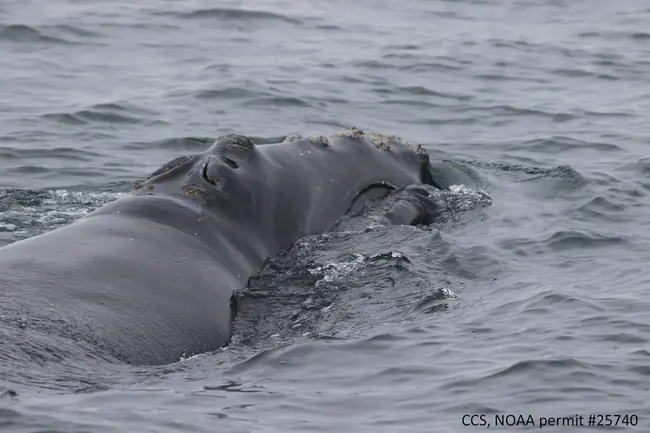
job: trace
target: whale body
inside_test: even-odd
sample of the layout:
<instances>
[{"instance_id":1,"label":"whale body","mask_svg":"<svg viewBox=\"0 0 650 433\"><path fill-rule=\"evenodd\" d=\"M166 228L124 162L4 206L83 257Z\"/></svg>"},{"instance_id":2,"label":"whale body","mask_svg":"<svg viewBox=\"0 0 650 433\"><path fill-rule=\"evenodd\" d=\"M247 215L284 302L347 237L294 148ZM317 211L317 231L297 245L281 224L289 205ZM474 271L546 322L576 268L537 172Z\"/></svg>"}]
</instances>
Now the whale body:
<instances>
[{"instance_id":1,"label":"whale body","mask_svg":"<svg viewBox=\"0 0 650 433\"><path fill-rule=\"evenodd\" d=\"M269 259L302 237L325 231L347 213L397 188L420 184L434 184L429 157L422 147L409 146L395 137L364 133L354 128L328 137L293 138L281 143L254 145L245 135L225 135L203 153L177 158L161 167L126 196L104 206L65 227L0 248L0 315L11 318L29 317L35 331L81 341L118 360L130 364L164 364L177 361L182 357L218 349L229 342L234 311L233 292L246 286L248 279ZM423 220L417 203L401 203L389 214L391 223L407 224Z\"/></svg>"}]
</instances>

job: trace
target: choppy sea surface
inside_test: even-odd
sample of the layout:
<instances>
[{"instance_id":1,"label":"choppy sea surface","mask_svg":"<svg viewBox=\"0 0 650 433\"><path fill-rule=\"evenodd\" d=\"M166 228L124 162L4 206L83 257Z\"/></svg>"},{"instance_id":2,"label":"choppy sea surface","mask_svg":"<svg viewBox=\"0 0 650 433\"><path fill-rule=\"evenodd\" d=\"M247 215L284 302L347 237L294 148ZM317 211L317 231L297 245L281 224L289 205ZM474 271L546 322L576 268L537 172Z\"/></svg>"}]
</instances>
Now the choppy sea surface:
<instances>
[{"instance_id":1,"label":"choppy sea surface","mask_svg":"<svg viewBox=\"0 0 650 433\"><path fill-rule=\"evenodd\" d=\"M0 12L0 246L63 226L128 192L132 184L179 155L202 151L219 135L237 131L263 144L294 133L323 134L351 126L398 135L427 147L433 160L462 167L477 181L441 194L442 217L428 227L376 227L371 216L347 219L330 232L302 240L267 265L244 293L232 344L225 349L157 367L71 363L47 354L25 329L24 343L0 356L0 431L319 432L460 432L485 430L463 415L484 415L492 431L524 429L495 425L496 415L532 416L539 431L541 417L585 417L583 431L589 431L588 414L629 416L625 430L650 430L650 272L650 180L650 4L642 0L503 0L317 1L313 0L179 1L2 0ZM563 427L544 426L544 431L574 431L567 420Z\"/></svg>"}]
</instances>

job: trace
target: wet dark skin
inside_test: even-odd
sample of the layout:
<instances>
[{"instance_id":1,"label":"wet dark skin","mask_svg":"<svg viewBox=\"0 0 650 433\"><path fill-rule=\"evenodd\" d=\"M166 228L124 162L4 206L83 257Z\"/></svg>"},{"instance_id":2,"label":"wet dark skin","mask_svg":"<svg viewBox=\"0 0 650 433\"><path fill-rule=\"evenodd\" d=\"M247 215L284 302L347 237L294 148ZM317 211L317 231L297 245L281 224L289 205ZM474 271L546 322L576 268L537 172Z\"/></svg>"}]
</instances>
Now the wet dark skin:
<instances>
[{"instance_id":1,"label":"wet dark skin","mask_svg":"<svg viewBox=\"0 0 650 433\"><path fill-rule=\"evenodd\" d=\"M190 355L215 350L227 344L231 336L233 290L244 288L250 276L272 257L302 237L323 232L349 212L398 188L425 183L436 185L426 153L420 148L408 146L391 137L366 135L355 129L333 136L302 138L289 142L256 146L245 136L231 135L222 138L202 154L180 157L164 165L127 196L109 204L63 228L0 248L0 297L5 317L33 317L33 330L89 343L108 358L136 365L170 363ZM413 199L396 205L387 216L395 224L427 222L426 209Z\"/></svg>"}]
</instances>

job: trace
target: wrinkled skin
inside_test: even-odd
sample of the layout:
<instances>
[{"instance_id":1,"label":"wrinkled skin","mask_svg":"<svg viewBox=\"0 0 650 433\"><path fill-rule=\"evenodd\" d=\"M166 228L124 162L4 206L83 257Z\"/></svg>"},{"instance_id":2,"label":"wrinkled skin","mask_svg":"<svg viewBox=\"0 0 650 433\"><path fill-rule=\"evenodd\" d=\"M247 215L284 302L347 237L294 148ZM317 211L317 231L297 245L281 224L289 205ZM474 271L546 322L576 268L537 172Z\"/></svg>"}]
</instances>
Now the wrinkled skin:
<instances>
[{"instance_id":1,"label":"wrinkled skin","mask_svg":"<svg viewBox=\"0 0 650 433\"><path fill-rule=\"evenodd\" d=\"M350 211L398 187L433 182L427 153L387 139L372 141L355 129L340 136L298 139L292 142L255 146L244 136L225 136L203 153L176 159L162 167L128 196L109 204L63 228L0 248L0 313L10 318L29 317L37 331L91 343L107 356L132 364L161 364L178 361L179 357L214 350L228 343L231 332L231 297L235 289L245 287L249 278L265 261L302 237L322 232ZM391 210L390 220L399 224L422 221L422 211L415 202L405 202Z\"/></svg>"}]
</instances>

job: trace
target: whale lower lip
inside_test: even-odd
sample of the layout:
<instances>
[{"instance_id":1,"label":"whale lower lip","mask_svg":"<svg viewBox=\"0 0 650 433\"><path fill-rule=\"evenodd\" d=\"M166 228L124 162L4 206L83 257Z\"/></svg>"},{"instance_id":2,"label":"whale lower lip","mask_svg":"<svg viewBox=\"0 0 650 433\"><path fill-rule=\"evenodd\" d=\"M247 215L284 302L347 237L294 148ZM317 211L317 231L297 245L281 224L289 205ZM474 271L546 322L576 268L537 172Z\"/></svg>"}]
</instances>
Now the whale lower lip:
<instances>
[{"instance_id":1,"label":"whale lower lip","mask_svg":"<svg viewBox=\"0 0 650 433\"><path fill-rule=\"evenodd\" d=\"M371 199L382 197L392 191L395 191L398 187L388 182L376 182L368 185L361 189L356 195L349 207L345 213L347 214L360 207L368 199L373 200Z\"/></svg>"}]
</instances>

